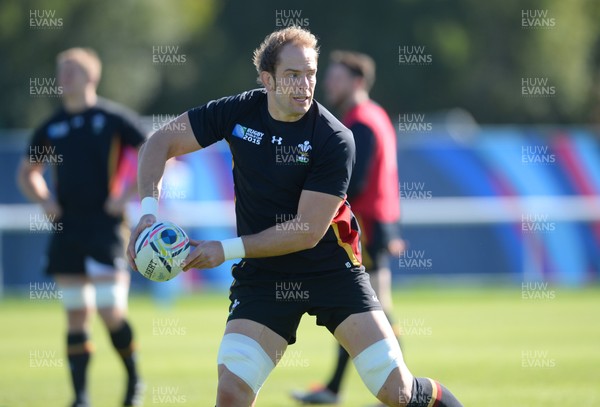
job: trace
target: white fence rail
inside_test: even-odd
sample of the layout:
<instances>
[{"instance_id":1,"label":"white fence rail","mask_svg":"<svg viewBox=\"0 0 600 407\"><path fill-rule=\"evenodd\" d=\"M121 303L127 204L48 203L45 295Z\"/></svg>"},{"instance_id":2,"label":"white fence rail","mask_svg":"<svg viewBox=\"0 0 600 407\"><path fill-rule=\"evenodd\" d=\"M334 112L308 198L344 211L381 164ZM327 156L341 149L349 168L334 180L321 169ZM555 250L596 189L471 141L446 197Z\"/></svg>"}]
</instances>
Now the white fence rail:
<instances>
[{"instance_id":1,"label":"white fence rail","mask_svg":"<svg viewBox=\"0 0 600 407\"><path fill-rule=\"evenodd\" d=\"M591 222L600 221L600 196L522 196L520 197L445 197L426 199L406 199L402 201L402 225L492 224L499 223L518 223L542 217L555 222ZM160 217L174 222L183 227L235 227L234 201L185 201L171 201L161 206ZM37 222L44 217L40 206L33 204L2 204L0 208L0 232L13 231L29 232L33 221ZM139 205L131 203L128 209L129 219L139 218Z\"/></svg>"}]
</instances>

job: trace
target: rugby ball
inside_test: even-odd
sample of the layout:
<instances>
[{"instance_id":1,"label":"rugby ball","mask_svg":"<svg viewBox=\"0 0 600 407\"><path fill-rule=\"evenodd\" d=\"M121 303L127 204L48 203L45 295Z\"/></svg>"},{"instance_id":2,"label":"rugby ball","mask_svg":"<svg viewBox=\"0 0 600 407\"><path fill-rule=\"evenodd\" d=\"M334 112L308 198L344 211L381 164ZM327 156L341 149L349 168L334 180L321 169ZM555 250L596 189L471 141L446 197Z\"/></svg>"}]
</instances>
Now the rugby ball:
<instances>
[{"instance_id":1,"label":"rugby ball","mask_svg":"<svg viewBox=\"0 0 600 407\"><path fill-rule=\"evenodd\" d=\"M162 282L170 280L176 276L182 271L181 264L190 252L190 242L186 233L178 226L172 222L164 221L154 223L152 226L145 229L138 237L135 244L135 263L139 272L145 277L153 281Z\"/></svg>"}]
</instances>

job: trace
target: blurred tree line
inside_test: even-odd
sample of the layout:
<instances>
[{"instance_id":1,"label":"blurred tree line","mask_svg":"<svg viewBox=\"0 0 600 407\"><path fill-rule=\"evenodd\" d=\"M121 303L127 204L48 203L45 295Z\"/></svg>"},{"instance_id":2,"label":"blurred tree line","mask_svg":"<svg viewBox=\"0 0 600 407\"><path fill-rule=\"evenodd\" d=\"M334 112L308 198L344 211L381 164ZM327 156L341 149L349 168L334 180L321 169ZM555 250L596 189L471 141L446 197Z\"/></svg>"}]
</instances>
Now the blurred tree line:
<instances>
[{"instance_id":1,"label":"blurred tree line","mask_svg":"<svg viewBox=\"0 0 600 407\"><path fill-rule=\"evenodd\" d=\"M33 92L30 86L44 83L38 78L53 78L55 54L71 46L91 46L99 52L104 64L99 93L129 106L143 114L176 114L214 98L235 93L256 86L256 74L251 62L252 51L269 32L293 22L309 27L321 40L321 80L329 51L335 49L353 49L368 53L376 59L378 77L372 94L388 111L393 119L400 113L413 112L424 113L458 107L466 109L481 123L590 123L593 111L600 111L600 6L598 0L388 0L370 3L354 0L344 2L272 0L253 2L238 0L117 0L91 1L65 0L3 0L0 4L0 128L28 128L38 125L59 103L59 98ZM317 98L322 100L322 92L317 84Z\"/></svg>"}]
</instances>

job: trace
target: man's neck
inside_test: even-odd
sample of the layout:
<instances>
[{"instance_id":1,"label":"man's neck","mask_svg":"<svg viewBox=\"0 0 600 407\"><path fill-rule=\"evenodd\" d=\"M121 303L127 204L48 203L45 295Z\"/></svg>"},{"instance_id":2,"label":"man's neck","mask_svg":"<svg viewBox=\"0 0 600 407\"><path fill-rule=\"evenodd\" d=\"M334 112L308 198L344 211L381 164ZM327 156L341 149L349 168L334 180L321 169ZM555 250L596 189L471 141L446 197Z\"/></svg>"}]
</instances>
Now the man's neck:
<instances>
[{"instance_id":1,"label":"man's neck","mask_svg":"<svg viewBox=\"0 0 600 407\"><path fill-rule=\"evenodd\" d=\"M79 94L65 95L63 98L63 105L65 109L68 113L77 113L82 112L94 106L97 102L97 95L94 90L90 90Z\"/></svg>"},{"instance_id":2,"label":"man's neck","mask_svg":"<svg viewBox=\"0 0 600 407\"><path fill-rule=\"evenodd\" d=\"M361 92L355 92L341 105L339 109L343 117L349 112L356 106L365 102L369 100L369 96L367 92Z\"/></svg>"}]
</instances>

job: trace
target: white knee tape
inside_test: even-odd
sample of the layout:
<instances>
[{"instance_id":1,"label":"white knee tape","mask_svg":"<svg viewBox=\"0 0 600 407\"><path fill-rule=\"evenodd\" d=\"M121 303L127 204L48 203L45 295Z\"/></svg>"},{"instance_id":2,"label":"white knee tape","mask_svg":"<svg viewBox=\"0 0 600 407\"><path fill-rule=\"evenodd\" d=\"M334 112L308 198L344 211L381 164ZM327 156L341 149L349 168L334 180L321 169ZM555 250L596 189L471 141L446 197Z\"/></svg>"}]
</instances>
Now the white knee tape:
<instances>
[{"instance_id":1,"label":"white knee tape","mask_svg":"<svg viewBox=\"0 0 600 407\"><path fill-rule=\"evenodd\" d=\"M96 304L97 308L110 308L127 309L127 288L125 285L115 282L99 282L94 284L96 291Z\"/></svg>"},{"instance_id":2,"label":"white knee tape","mask_svg":"<svg viewBox=\"0 0 600 407\"><path fill-rule=\"evenodd\" d=\"M401 366L402 360L402 354L396 338L388 338L379 341L369 346L352 360L361 378L372 394L376 396L383 386L389 375L394 369Z\"/></svg>"},{"instance_id":3,"label":"white knee tape","mask_svg":"<svg viewBox=\"0 0 600 407\"><path fill-rule=\"evenodd\" d=\"M64 305L67 310L76 310L89 308L93 307L95 295L94 287L90 284L82 284L75 286L61 286L60 289L62 296L62 300Z\"/></svg>"},{"instance_id":4,"label":"white knee tape","mask_svg":"<svg viewBox=\"0 0 600 407\"><path fill-rule=\"evenodd\" d=\"M223 364L230 371L248 384L256 395L275 366L271 359L263 349L259 343L245 335L234 333L230 333L223 336L218 354L218 364Z\"/></svg>"}]
</instances>

